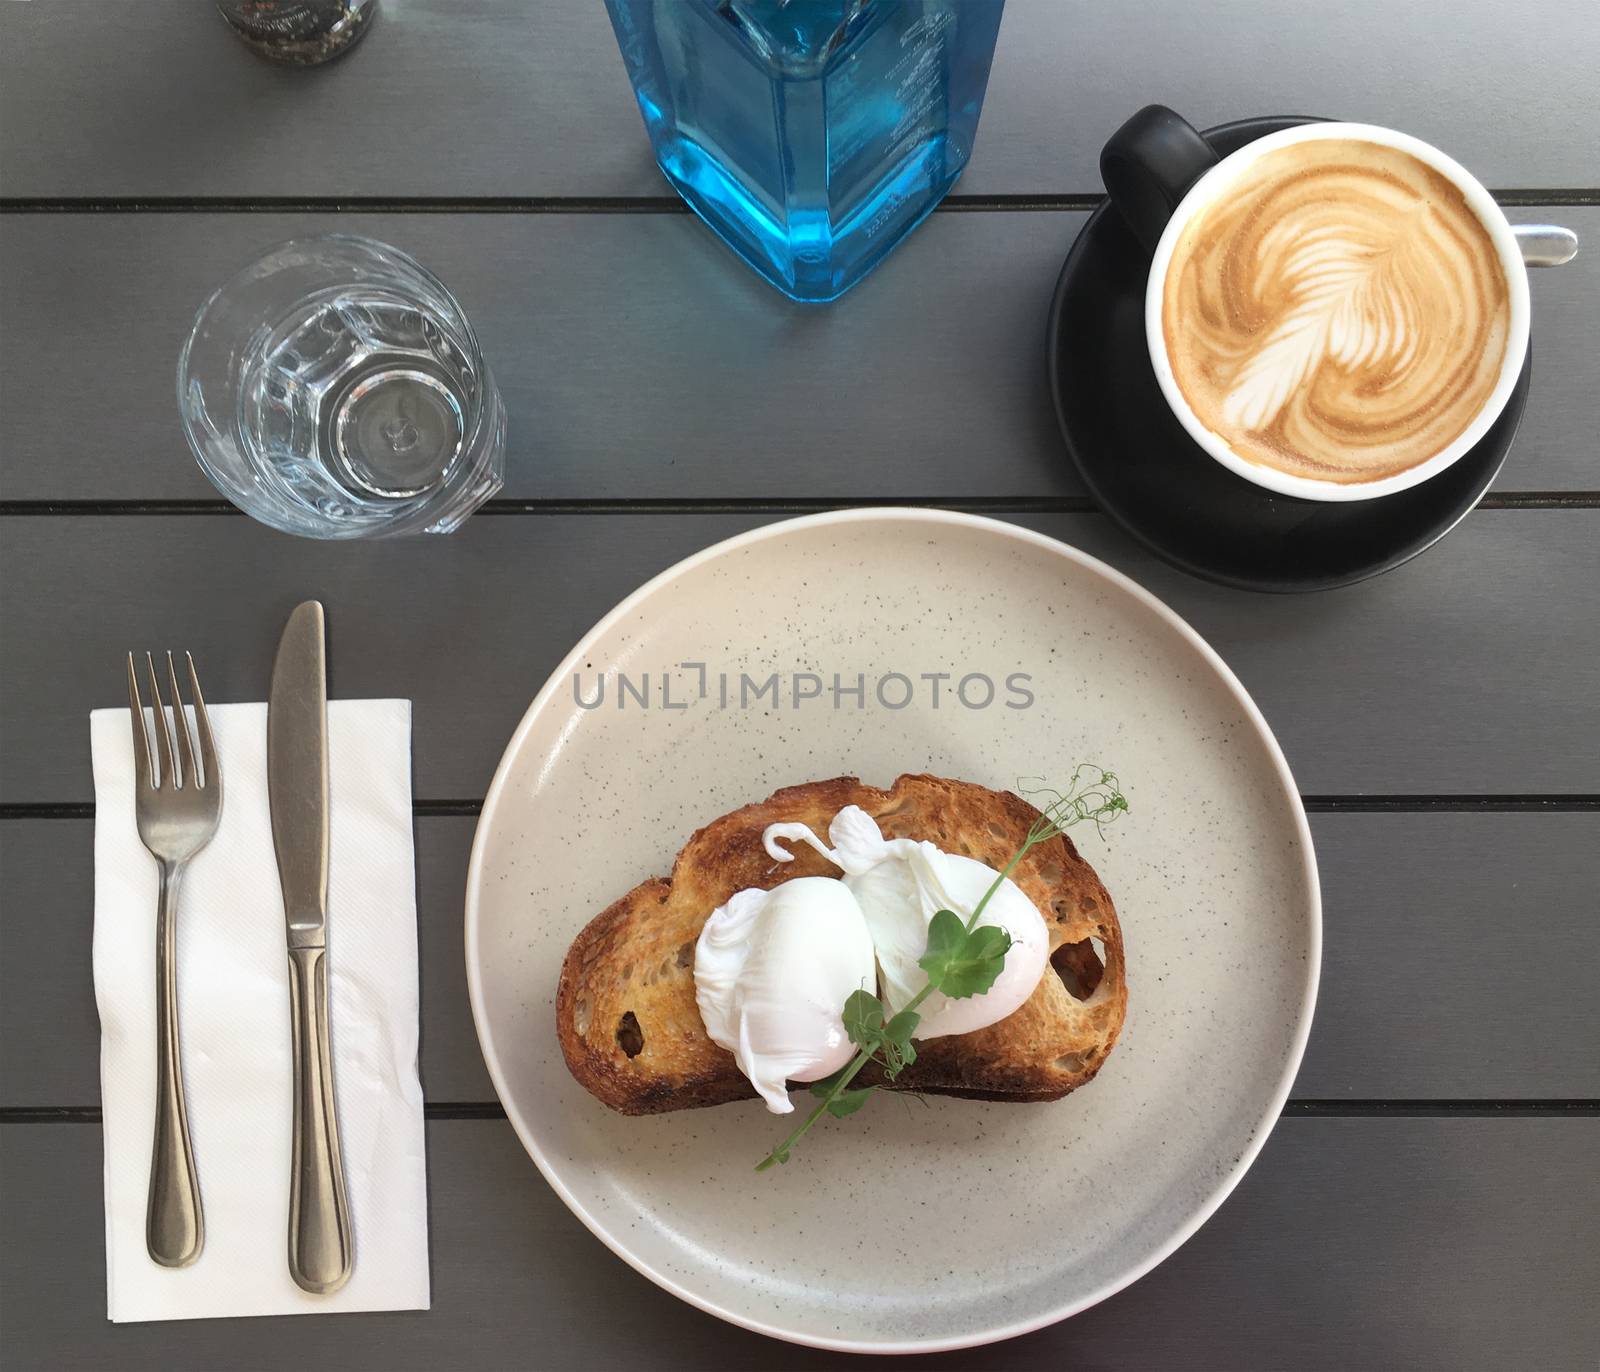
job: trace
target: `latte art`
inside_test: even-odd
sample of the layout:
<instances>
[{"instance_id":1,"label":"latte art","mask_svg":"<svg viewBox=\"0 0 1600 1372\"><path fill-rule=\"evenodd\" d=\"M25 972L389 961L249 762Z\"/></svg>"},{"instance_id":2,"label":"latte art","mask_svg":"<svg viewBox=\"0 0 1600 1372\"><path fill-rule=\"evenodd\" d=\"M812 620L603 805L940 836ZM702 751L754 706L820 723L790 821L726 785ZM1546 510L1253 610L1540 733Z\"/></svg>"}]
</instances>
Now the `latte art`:
<instances>
[{"instance_id":1,"label":"latte art","mask_svg":"<svg viewBox=\"0 0 1600 1372\"><path fill-rule=\"evenodd\" d=\"M1324 139L1292 144L1264 155L1185 226L1173 253L1163 288L1162 327L1174 378L1189 408L1241 458L1293 475L1341 483L1367 482L1404 472L1443 451L1473 422L1497 386L1510 334L1511 310L1506 277L1491 234L1453 182L1406 151L1355 139Z\"/></svg>"}]
</instances>

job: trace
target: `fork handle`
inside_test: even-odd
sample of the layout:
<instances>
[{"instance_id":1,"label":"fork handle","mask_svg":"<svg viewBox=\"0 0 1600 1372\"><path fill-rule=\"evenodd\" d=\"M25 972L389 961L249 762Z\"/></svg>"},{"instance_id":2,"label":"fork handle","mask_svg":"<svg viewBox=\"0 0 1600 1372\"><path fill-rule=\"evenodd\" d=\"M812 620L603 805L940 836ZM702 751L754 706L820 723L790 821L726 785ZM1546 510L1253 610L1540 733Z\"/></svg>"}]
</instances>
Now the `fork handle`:
<instances>
[{"instance_id":1,"label":"fork handle","mask_svg":"<svg viewBox=\"0 0 1600 1372\"><path fill-rule=\"evenodd\" d=\"M204 1245L203 1212L188 1123L181 1059L176 980L176 912L181 865L161 863L157 937L157 1091L146 1232L149 1257L162 1266L178 1268L189 1266L199 1257Z\"/></svg>"},{"instance_id":2,"label":"fork handle","mask_svg":"<svg viewBox=\"0 0 1600 1372\"><path fill-rule=\"evenodd\" d=\"M311 947L289 948L294 1059L293 1144L289 1229L289 1266L296 1284L310 1293L327 1294L339 1290L350 1277L354 1258L335 1104L329 1039L326 949Z\"/></svg>"}]
</instances>

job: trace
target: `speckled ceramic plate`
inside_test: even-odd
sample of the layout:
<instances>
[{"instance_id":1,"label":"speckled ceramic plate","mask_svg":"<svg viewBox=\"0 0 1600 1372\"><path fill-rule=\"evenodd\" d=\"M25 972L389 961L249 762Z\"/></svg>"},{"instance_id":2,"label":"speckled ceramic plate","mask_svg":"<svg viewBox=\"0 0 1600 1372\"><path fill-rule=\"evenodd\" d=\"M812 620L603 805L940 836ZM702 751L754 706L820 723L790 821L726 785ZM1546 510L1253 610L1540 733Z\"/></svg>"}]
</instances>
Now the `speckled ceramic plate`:
<instances>
[{"instance_id":1,"label":"speckled ceramic plate","mask_svg":"<svg viewBox=\"0 0 1600 1372\"><path fill-rule=\"evenodd\" d=\"M715 1315L767 1334L818 1346L887 1353L959 1347L1013 1336L1084 1309L1148 1271L1198 1228L1242 1176L1278 1116L1306 1042L1320 961L1320 907L1310 836L1287 765L1259 712L1214 652L1174 614L1127 578L1059 542L998 521L926 510L853 510L774 524L705 550L640 588L588 633L537 696L509 745L483 808L466 895L466 960L476 1024L490 1071L514 1128L551 1185L600 1239L658 1284ZM1058 1103L1018 1105L882 1096L848 1121L822 1124L783 1168L757 1175L752 1166L789 1127L755 1101L636 1120L611 1113L570 1079L556 1041L552 1002L566 946L592 916L643 878L668 872L676 851L701 823L784 785L849 773L883 786L901 772L929 771L1004 788L1029 775L1065 776L1080 758L1116 767L1133 808L1117 827L1076 836L1117 902L1128 954L1129 1014L1121 1041L1095 1082Z\"/></svg>"}]
</instances>

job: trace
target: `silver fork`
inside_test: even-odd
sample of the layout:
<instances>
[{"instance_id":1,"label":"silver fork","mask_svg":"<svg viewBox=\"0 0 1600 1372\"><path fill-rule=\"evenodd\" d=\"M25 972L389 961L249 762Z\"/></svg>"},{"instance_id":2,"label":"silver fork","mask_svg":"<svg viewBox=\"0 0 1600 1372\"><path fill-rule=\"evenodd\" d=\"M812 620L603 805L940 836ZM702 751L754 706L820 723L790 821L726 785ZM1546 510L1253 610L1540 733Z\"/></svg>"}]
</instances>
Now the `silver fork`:
<instances>
[{"instance_id":1,"label":"silver fork","mask_svg":"<svg viewBox=\"0 0 1600 1372\"><path fill-rule=\"evenodd\" d=\"M166 657L175 730L169 724L152 655L145 653L153 706L156 752L150 749L133 653L128 654L128 682L136 774L136 814L139 837L161 867L157 941L157 1095L146 1231L148 1253L155 1262L166 1267L187 1267L199 1257L204 1244L204 1220L187 1116L181 1059L176 982L176 919L179 884L186 864L210 841L218 824L222 801L222 777L192 656L186 655L198 740L192 742L171 652Z\"/></svg>"}]
</instances>

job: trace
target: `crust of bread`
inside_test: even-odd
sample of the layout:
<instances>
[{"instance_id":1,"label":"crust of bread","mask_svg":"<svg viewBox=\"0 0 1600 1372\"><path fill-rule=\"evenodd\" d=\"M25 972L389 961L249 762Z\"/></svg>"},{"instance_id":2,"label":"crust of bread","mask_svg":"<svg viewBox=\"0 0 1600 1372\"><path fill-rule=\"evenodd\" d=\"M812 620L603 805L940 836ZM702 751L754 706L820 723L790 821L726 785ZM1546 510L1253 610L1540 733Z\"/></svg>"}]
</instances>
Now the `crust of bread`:
<instances>
[{"instance_id":1,"label":"crust of bread","mask_svg":"<svg viewBox=\"0 0 1600 1372\"><path fill-rule=\"evenodd\" d=\"M847 776L791 787L716 819L695 833L674 861L672 877L645 880L594 918L574 940L560 973L556 1003L556 1031L569 1070L588 1091L614 1110L635 1115L714 1105L757 1095L728 1053L707 1036L695 1000L693 966L695 942L711 912L744 887L769 888L800 876L839 874L824 858L802 845L793 845L794 861L779 865L765 852L761 835L771 822L800 821L822 835L839 809L857 804L875 819L886 836L927 840L1000 870L1020 846L1040 812L1015 794L917 773L882 791ZM891 1084L865 1071L859 1080L897 1089L987 1100L1038 1101L1058 1099L1093 1079L1113 1047L1124 1022L1128 996L1122 936L1112 900L1093 870L1065 834L1032 849L1011 877L1045 916L1052 958L1033 996L1007 1018L977 1031L917 1043L918 1059Z\"/></svg>"}]
</instances>

